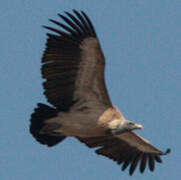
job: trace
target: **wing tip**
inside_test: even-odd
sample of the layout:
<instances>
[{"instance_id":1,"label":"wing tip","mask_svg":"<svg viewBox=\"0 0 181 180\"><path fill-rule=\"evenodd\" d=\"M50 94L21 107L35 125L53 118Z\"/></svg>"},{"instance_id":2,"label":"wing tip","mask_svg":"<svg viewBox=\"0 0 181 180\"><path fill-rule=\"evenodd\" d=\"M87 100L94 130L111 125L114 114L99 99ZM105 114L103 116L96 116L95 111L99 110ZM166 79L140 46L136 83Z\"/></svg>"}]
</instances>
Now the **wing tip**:
<instances>
[{"instance_id":1,"label":"wing tip","mask_svg":"<svg viewBox=\"0 0 181 180\"><path fill-rule=\"evenodd\" d=\"M171 153L171 149L169 148L164 152L163 151L162 155L166 155Z\"/></svg>"}]
</instances>

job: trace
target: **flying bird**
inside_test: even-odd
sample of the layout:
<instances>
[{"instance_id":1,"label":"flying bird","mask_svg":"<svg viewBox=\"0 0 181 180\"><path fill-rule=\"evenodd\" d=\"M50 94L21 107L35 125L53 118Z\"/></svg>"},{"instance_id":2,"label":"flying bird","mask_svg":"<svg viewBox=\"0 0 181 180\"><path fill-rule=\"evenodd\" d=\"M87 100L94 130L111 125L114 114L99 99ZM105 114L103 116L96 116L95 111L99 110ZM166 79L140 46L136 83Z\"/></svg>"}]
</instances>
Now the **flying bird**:
<instances>
[{"instance_id":1,"label":"flying bird","mask_svg":"<svg viewBox=\"0 0 181 180\"><path fill-rule=\"evenodd\" d=\"M105 60L99 41L94 28L88 16L82 11L73 10L73 13L65 12L65 15L59 14L57 15L65 22L63 23L50 19L50 21L58 26L58 29L44 25L44 27L54 33L47 33L47 39L46 48L43 54L41 71L42 76L45 80L43 83L44 93L48 102L53 106L38 103L37 106L31 116L30 132L39 143L52 147L61 142L67 137L74 137L86 145L90 148L96 148L95 152L108 158L122 165L122 170L125 170L129 165L129 174L132 175L139 163L140 172L143 173L147 165L152 172L155 166L155 162L162 163L160 156L170 153L170 148L163 152L155 147L147 140L135 133L133 130L142 129L142 125L133 122L126 119L116 106L112 104L106 87L104 78Z\"/></svg>"}]
</instances>

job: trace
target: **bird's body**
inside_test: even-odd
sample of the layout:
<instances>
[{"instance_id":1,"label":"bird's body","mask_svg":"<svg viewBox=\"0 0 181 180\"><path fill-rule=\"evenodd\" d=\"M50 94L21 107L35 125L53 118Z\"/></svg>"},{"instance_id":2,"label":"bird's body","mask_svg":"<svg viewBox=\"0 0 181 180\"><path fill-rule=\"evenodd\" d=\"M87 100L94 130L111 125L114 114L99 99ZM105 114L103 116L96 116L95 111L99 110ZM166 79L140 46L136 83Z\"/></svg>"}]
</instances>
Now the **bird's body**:
<instances>
[{"instance_id":1,"label":"bird's body","mask_svg":"<svg viewBox=\"0 0 181 180\"><path fill-rule=\"evenodd\" d=\"M60 128L55 128L53 132L52 130L52 133L58 133L63 134L67 136L73 136L86 137L97 136L101 136L105 134L104 131L105 131L104 127L100 126L99 127L98 121L100 114L101 116L100 110L90 111L89 109L85 110L87 109L80 111L71 111L67 113L68 112L60 112L57 117L51 118L44 122L47 124L54 124L58 123L56 126ZM76 118L76 122L75 120Z\"/></svg>"},{"instance_id":2,"label":"bird's body","mask_svg":"<svg viewBox=\"0 0 181 180\"><path fill-rule=\"evenodd\" d=\"M47 132L46 126L50 130L49 134L56 135L62 135L80 137L94 137L103 136L107 135L107 130L116 129L116 126L121 123L125 121L125 119L121 112L115 107L111 107L105 110L98 107L96 107L92 109L87 108L80 110L71 110L67 113L68 112L61 112L56 115L58 116L45 120L44 124L45 124L44 128L41 131L42 134ZM52 127L51 129L49 128Z\"/></svg>"},{"instance_id":3,"label":"bird's body","mask_svg":"<svg viewBox=\"0 0 181 180\"><path fill-rule=\"evenodd\" d=\"M67 137L74 137L91 148L97 147L96 153L107 157L115 161L119 164L123 164L122 171L130 164L130 174L132 174L140 160L140 173L144 172L148 161L150 170L153 171L155 162L161 162L160 155L168 154L169 150L164 153L151 145L152 144L132 131L143 127L142 126L127 120L119 110L112 104L107 91L104 79L104 75L105 59L100 44L93 26L89 18L85 13L74 10L74 15L66 12L68 17L58 14L68 25L52 20L49 20L54 23L65 30L65 31L46 26L44 27L57 34L48 34L47 46L42 58L42 77L46 80L43 85L45 91L44 93L49 103L53 105L52 107L39 103L31 117L31 122L30 131L37 141L48 146L53 146L64 140Z\"/></svg>"}]
</instances>

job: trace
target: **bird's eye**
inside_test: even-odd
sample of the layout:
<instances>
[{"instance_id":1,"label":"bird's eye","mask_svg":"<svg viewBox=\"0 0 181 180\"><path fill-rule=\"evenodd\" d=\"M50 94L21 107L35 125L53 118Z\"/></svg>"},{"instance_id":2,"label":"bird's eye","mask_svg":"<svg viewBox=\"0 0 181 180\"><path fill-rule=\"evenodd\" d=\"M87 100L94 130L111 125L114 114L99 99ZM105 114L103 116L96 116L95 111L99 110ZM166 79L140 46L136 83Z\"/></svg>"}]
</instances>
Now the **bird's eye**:
<instances>
[{"instance_id":1,"label":"bird's eye","mask_svg":"<svg viewBox=\"0 0 181 180\"><path fill-rule=\"evenodd\" d=\"M132 122L127 123L130 125L134 125L134 123Z\"/></svg>"}]
</instances>

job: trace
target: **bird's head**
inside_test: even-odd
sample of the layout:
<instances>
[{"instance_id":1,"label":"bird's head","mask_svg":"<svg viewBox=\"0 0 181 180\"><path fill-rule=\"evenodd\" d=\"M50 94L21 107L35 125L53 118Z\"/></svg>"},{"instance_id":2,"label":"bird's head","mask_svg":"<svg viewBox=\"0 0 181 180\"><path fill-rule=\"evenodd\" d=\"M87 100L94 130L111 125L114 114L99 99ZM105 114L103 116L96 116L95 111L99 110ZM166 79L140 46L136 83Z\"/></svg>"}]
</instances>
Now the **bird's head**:
<instances>
[{"instance_id":1,"label":"bird's head","mask_svg":"<svg viewBox=\"0 0 181 180\"><path fill-rule=\"evenodd\" d=\"M135 123L129 120L125 120L122 126L122 128L129 130L143 129L143 126L140 124Z\"/></svg>"},{"instance_id":2,"label":"bird's head","mask_svg":"<svg viewBox=\"0 0 181 180\"><path fill-rule=\"evenodd\" d=\"M143 126L140 124L135 123L129 120L120 121L119 119L115 119L117 120L112 120L114 121L110 122L109 127L110 128L109 131L110 132L113 134L120 134L125 132L134 130L139 129L143 129Z\"/></svg>"}]
</instances>

